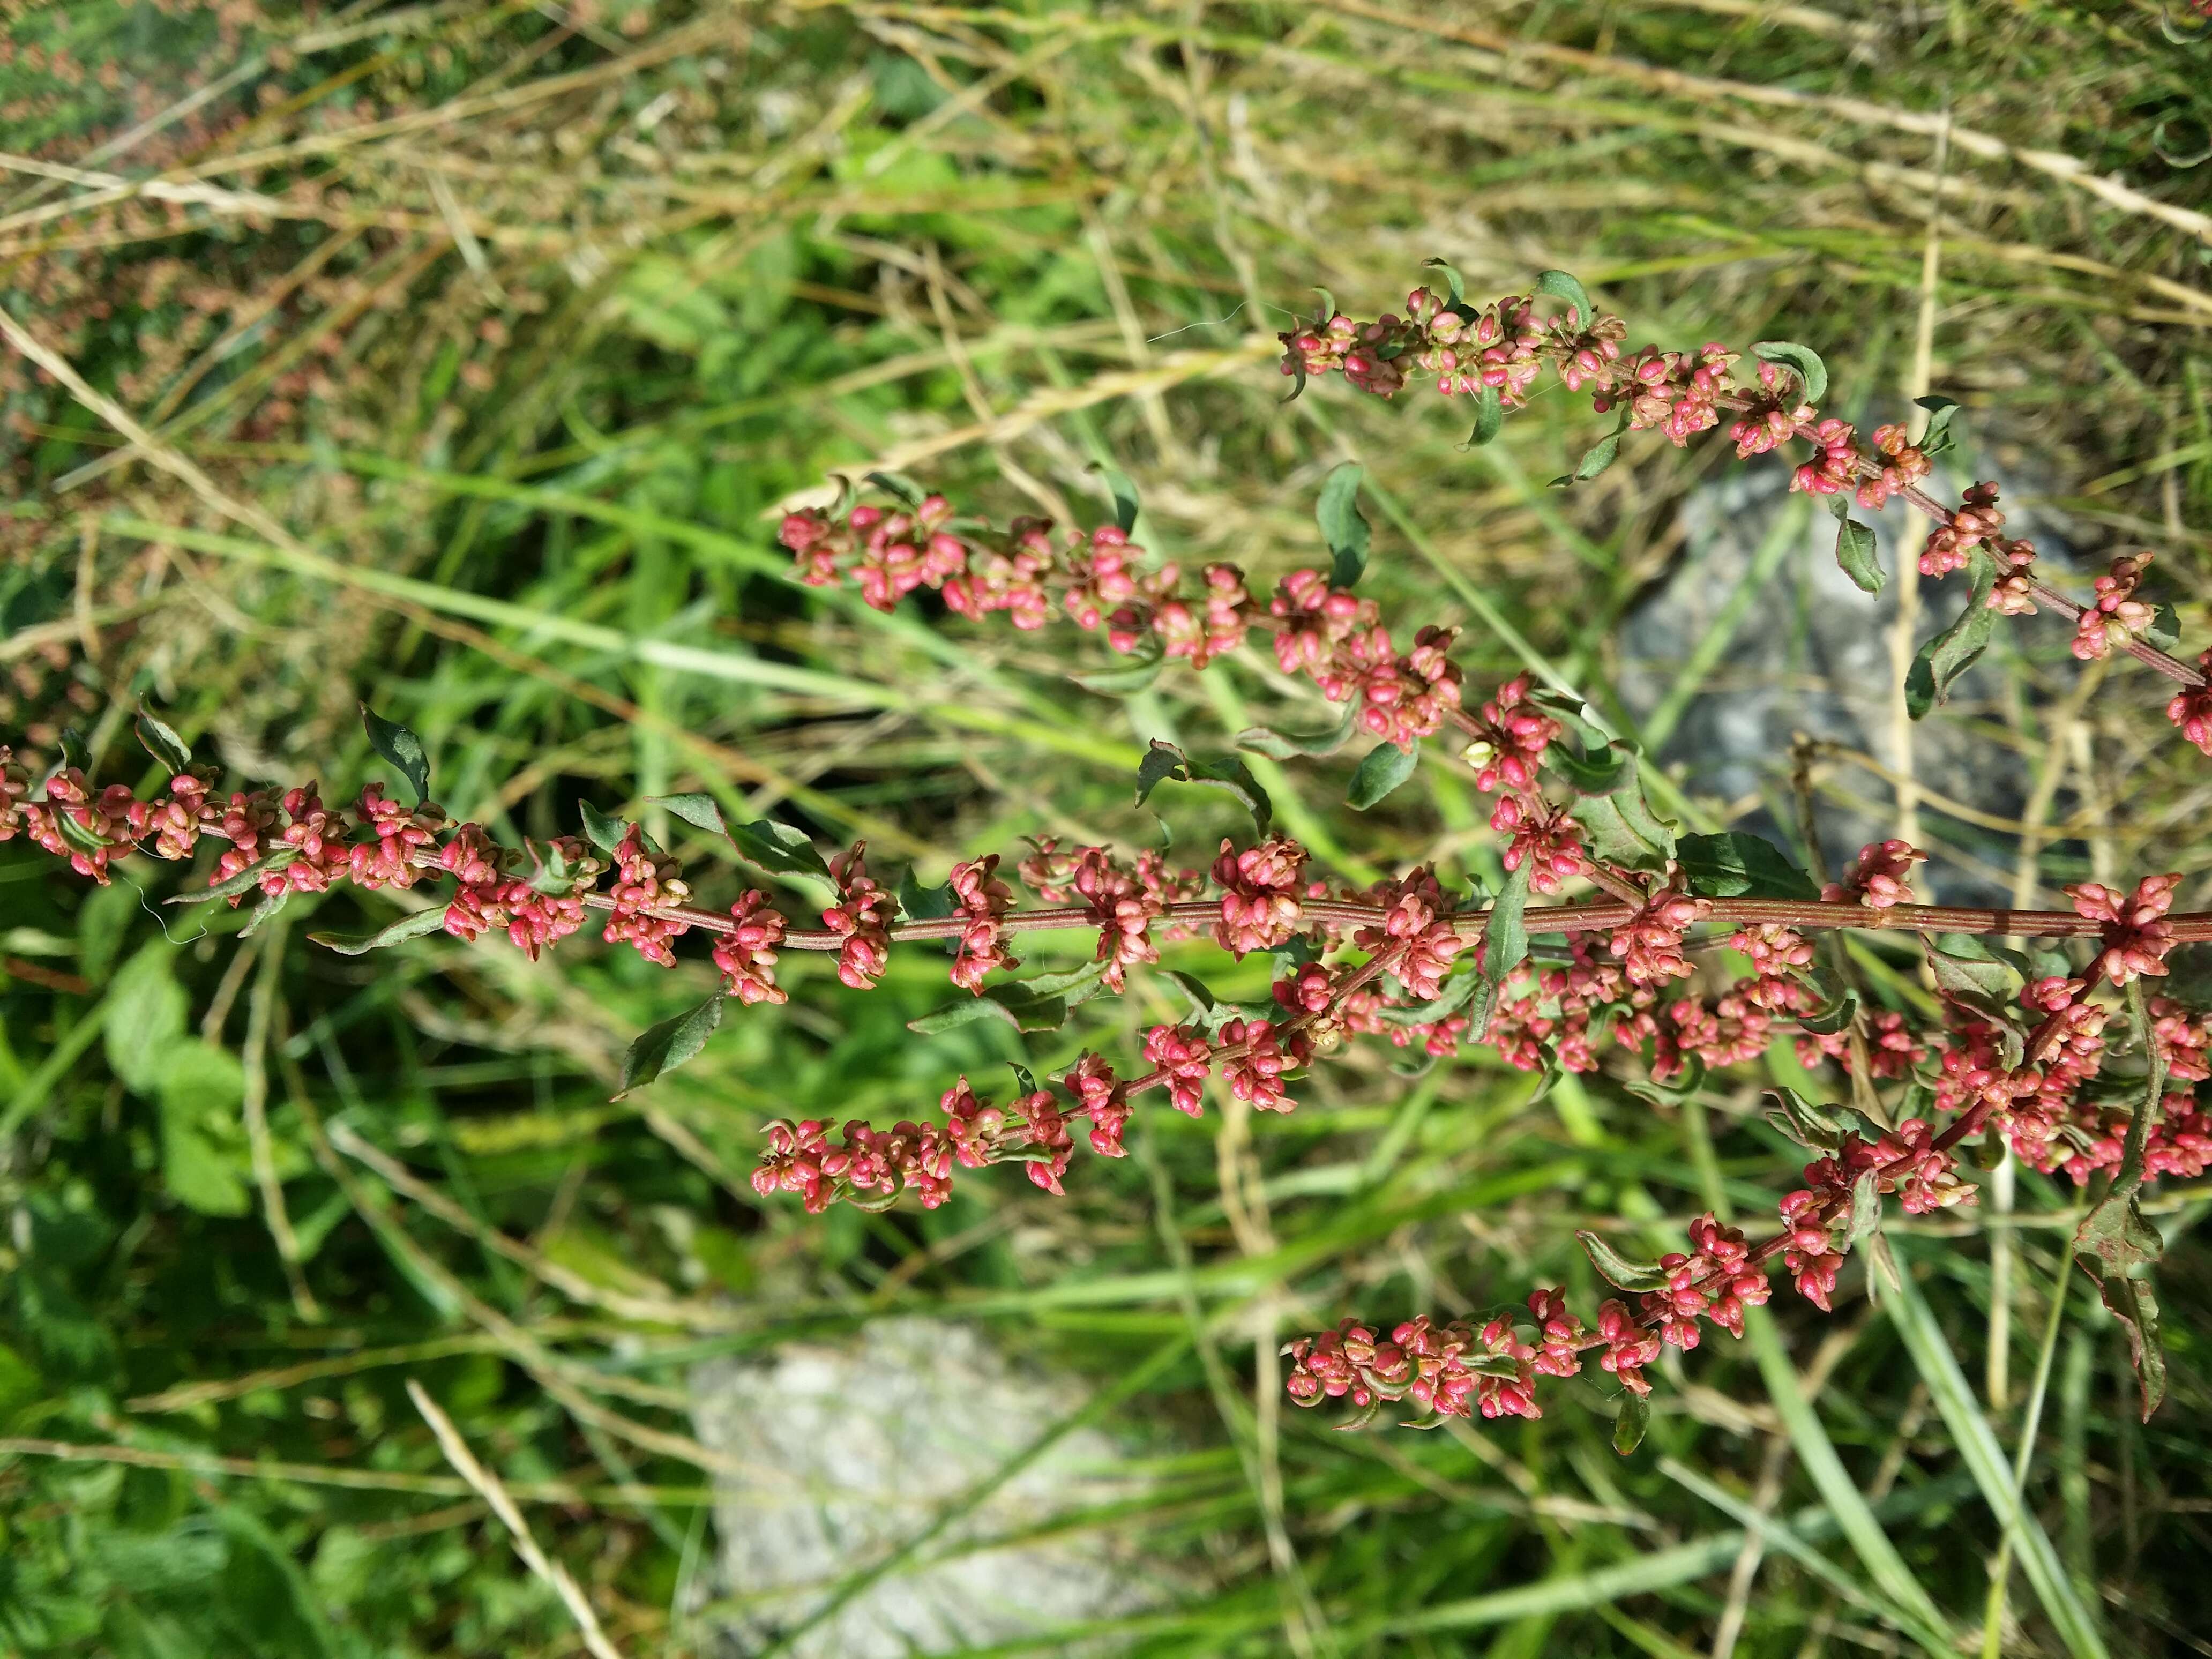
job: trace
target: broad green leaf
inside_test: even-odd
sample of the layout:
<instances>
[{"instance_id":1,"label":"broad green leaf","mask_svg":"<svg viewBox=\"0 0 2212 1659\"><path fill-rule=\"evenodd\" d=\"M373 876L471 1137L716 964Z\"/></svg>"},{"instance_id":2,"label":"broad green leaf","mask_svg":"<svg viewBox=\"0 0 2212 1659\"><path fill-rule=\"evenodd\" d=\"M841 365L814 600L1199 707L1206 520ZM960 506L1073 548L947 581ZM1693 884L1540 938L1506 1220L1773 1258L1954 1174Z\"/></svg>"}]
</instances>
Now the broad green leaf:
<instances>
[{"instance_id":1,"label":"broad green leaf","mask_svg":"<svg viewBox=\"0 0 2212 1659\"><path fill-rule=\"evenodd\" d=\"M1370 750L1356 770L1348 788L1347 801L1355 810L1366 811L1381 801L1410 778L1418 765L1419 742L1417 738L1408 748L1401 749L1393 743L1382 743Z\"/></svg>"},{"instance_id":2,"label":"broad green leaf","mask_svg":"<svg viewBox=\"0 0 2212 1659\"><path fill-rule=\"evenodd\" d=\"M1437 270L1443 274L1447 283L1451 304L1458 307L1466 303L1464 280L1453 264L1441 258L1431 258L1422 261L1423 268Z\"/></svg>"},{"instance_id":3,"label":"broad green leaf","mask_svg":"<svg viewBox=\"0 0 2212 1659\"><path fill-rule=\"evenodd\" d=\"M114 974L103 1007L103 1038L107 1060L116 1077L135 1093L154 1094L160 1081L161 1055L185 1033L190 997L174 975L174 951L164 939L146 944Z\"/></svg>"},{"instance_id":4,"label":"broad green leaf","mask_svg":"<svg viewBox=\"0 0 2212 1659\"><path fill-rule=\"evenodd\" d=\"M1613 1445L1617 1453L1625 1456L1634 1452L1644 1438L1650 1420L1650 1410L1647 1397L1633 1390L1624 1390L1613 1435Z\"/></svg>"},{"instance_id":5,"label":"broad green leaf","mask_svg":"<svg viewBox=\"0 0 2212 1659\"><path fill-rule=\"evenodd\" d=\"M368 737L376 752L404 776L416 793L418 805L429 799L429 769L426 751L420 738L409 728L380 716L365 704L360 705Z\"/></svg>"},{"instance_id":6,"label":"broad green leaf","mask_svg":"<svg viewBox=\"0 0 2212 1659\"><path fill-rule=\"evenodd\" d=\"M1637 750L1632 744L1603 742L1587 746L1565 735L1547 747L1543 763L1582 796L1608 795L1628 786L1637 778Z\"/></svg>"},{"instance_id":7,"label":"broad green leaf","mask_svg":"<svg viewBox=\"0 0 2212 1659\"><path fill-rule=\"evenodd\" d=\"M1932 459L1956 447L1960 440L1953 428L1960 409L1954 400L1940 395L1932 394L1914 399L1917 406L1929 411L1930 419L1917 447Z\"/></svg>"},{"instance_id":8,"label":"broad green leaf","mask_svg":"<svg viewBox=\"0 0 2212 1659\"><path fill-rule=\"evenodd\" d=\"M580 818L586 839L601 853L612 856L628 831L629 826L626 821L604 813L588 800L580 802Z\"/></svg>"},{"instance_id":9,"label":"broad green leaf","mask_svg":"<svg viewBox=\"0 0 2212 1659\"><path fill-rule=\"evenodd\" d=\"M1692 894L1720 899L1741 897L1817 901L1820 887L1783 849L1757 836L1734 831L1711 835L1690 835L1679 839L1676 854Z\"/></svg>"},{"instance_id":10,"label":"broad green leaf","mask_svg":"<svg viewBox=\"0 0 2212 1659\"><path fill-rule=\"evenodd\" d=\"M1485 447L1496 438L1502 428L1504 416L1502 399L1498 388L1486 386L1478 395L1474 423L1469 440L1469 447Z\"/></svg>"},{"instance_id":11,"label":"broad green leaf","mask_svg":"<svg viewBox=\"0 0 2212 1659\"><path fill-rule=\"evenodd\" d=\"M672 815L710 834L726 835L726 830L720 810L710 795L699 793L650 798L650 803L662 806Z\"/></svg>"},{"instance_id":12,"label":"broad green leaf","mask_svg":"<svg viewBox=\"0 0 2212 1659\"><path fill-rule=\"evenodd\" d=\"M704 1047L720 1022L725 996L717 993L688 1011L652 1026L634 1041L624 1059L619 1086L613 1097L618 1099L693 1059Z\"/></svg>"},{"instance_id":13,"label":"broad green leaf","mask_svg":"<svg viewBox=\"0 0 2212 1659\"><path fill-rule=\"evenodd\" d=\"M1115 523L1125 534L1133 531L1141 511L1139 498L1134 483L1121 469L1109 463L1093 461L1086 470L1098 474L1108 488L1115 505Z\"/></svg>"},{"instance_id":14,"label":"broad green leaf","mask_svg":"<svg viewBox=\"0 0 2212 1659\"><path fill-rule=\"evenodd\" d=\"M191 751L175 731L152 714L142 702L134 722L134 730L143 745L173 774L183 772L191 763Z\"/></svg>"},{"instance_id":15,"label":"broad green leaf","mask_svg":"<svg viewBox=\"0 0 2212 1659\"><path fill-rule=\"evenodd\" d=\"M1528 939L1524 917L1533 864L1525 860L1509 875L1488 911L1481 939L1481 962L1478 984L1468 988L1480 993L1470 1002L1468 1041L1479 1042L1484 1037L1498 994L1508 976L1528 956Z\"/></svg>"},{"instance_id":16,"label":"broad green leaf","mask_svg":"<svg viewBox=\"0 0 2212 1659\"><path fill-rule=\"evenodd\" d=\"M1561 299L1575 309L1575 326L1586 330L1596 313L1593 304L1583 285L1570 273L1558 270L1547 270L1539 274L1536 282L1537 291Z\"/></svg>"},{"instance_id":17,"label":"broad green leaf","mask_svg":"<svg viewBox=\"0 0 2212 1659\"><path fill-rule=\"evenodd\" d=\"M1610 793L1583 797L1569 810L1583 831L1591 852L1601 860L1637 872L1660 873L1675 853L1676 842L1672 828L1651 811L1638 782L1632 781Z\"/></svg>"},{"instance_id":18,"label":"broad green leaf","mask_svg":"<svg viewBox=\"0 0 2212 1659\"><path fill-rule=\"evenodd\" d=\"M986 986L980 995L963 996L908 1023L908 1030L931 1036L981 1020L997 1020L1023 1033L1055 1030L1065 1024L1069 1008L1066 999L1059 995L1040 995L1019 982L1005 982Z\"/></svg>"},{"instance_id":19,"label":"broad green leaf","mask_svg":"<svg viewBox=\"0 0 2212 1659\"><path fill-rule=\"evenodd\" d=\"M196 1039L173 1041L160 1052L156 1091L159 1097L163 1182L173 1196L191 1209L213 1216L241 1216L250 1208L250 1158L240 1116L244 1094L244 1073L239 1060L227 1050Z\"/></svg>"},{"instance_id":20,"label":"broad green leaf","mask_svg":"<svg viewBox=\"0 0 2212 1659\"><path fill-rule=\"evenodd\" d=\"M1610 468L1618 459L1626 429L1623 426L1598 441L1584 453L1572 474L1553 481L1554 487L1564 487L1577 483L1592 481Z\"/></svg>"},{"instance_id":21,"label":"broad green leaf","mask_svg":"<svg viewBox=\"0 0 2212 1659\"><path fill-rule=\"evenodd\" d=\"M1650 1293L1664 1289L1668 1275L1657 1261L1643 1261L1624 1256L1598 1234L1583 1229L1575 1234L1598 1273L1616 1287L1632 1293Z\"/></svg>"},{"instance_id":22,"label":"broad green leaf","mask_svg":"<svg viewBox=\"0 0 2212 1659\"><path fill-rule=\"evenodd\" d=\"M1832 1152L1840 1146L1843 1127L1826 1109L1807 1101L1793 1089L1783 1085L1767 1089L1765 1097L1778 1103L1765 1114L1770 1123L1791 1139L1809 1149Z\"/></svg>"},{"instance_id":23,"label":"broad green leaf","mask_svg":"<svg viewBox=\"0 0 2212 1659\"><path fill-rule=\"evenodd\" d=\"M950 883L927 888L918 882L910 866L902 876L897 892L897 901L901 913L909 920L921 921L940 919L951 916L956 908L954 895Z\"/></svg>"},{"instance_id":24,"label":"broad green leaf","mask_svg":"<svg viewBox=\"0 0 2212 1659\"><path fill-rule=\"evenodd\" d=\"M1317 503L1316 519L1333 561L1331 583L1334 587L1348 589L1357 585L1367 565L1370 543L1370 527L1358 508L1358 497L1364 471L1359 462L1346 460L1332 470L1324 482Z\"/></svg>"},{"instance_id":25,"label":"broad green leaf","mask_svg":"<svg viewBox=\"0 0 2212 1659\"><path fill-rule=\"evenodd\" d=\"M1850 518L1848 495L1840 493L1830 499L1830 509L1839 523L1835 556L1838 566L1861 591L1871 594L1879 593L1887 578L1880 562L1876 540L1873 529Z\"/></svg>"},{"instance_id":26,"label":"broad green leaf","mask_svg":"<svg viewBox=\"0 0 2212 1659\"><path fill-rule=\"evenodd\" d=\"M792 825L769 818L727 827L728 837L742 858L772 873L808 875L827 881L830 878L827 864L805 832Z\"/></svg>"}]
</instances>

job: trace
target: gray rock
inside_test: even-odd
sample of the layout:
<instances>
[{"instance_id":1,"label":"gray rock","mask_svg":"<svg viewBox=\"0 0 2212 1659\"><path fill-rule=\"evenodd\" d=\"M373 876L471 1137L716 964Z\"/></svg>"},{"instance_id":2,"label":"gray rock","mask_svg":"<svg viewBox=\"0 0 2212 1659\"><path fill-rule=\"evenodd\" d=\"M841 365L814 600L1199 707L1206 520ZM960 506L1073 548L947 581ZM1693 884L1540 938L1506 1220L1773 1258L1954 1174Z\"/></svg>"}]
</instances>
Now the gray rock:
<instances>
[{"instance_id":1,"label":"gray rock","mask_svg":"<svg viewBox=\"0 0 2212 1659\"><path fill-rule=\"evenodd\" d=\"M1021 1373L967 1327L903 1318L872 1324L849 1345L787 1345L763 1361L723 1359L698 1365L689 1378L698 1436L711 1448L744 1464L745 1474L718 1476L719 1595L766 1599L718 1624L724 1652L748 1655L821 1607L838 1579L877 1563L932 1525L948 1504L989 1478L1083 1401L1096 1383ZM1099 1534L1081 1529L1023 1537L1059 1516L1137 1495L1143 1485L1118 1468L1125 1455L1108 1435L1088 1429L1064 1435L898 1570L884 1576L798 1639L789 1650L801 1659L894 1659L1017 1638L1158 1605L1170 1589L1159 1569L1119 1557ZM1097 1644L1069 1651L1111 1651Z\"/></svg>"}]
</instances>

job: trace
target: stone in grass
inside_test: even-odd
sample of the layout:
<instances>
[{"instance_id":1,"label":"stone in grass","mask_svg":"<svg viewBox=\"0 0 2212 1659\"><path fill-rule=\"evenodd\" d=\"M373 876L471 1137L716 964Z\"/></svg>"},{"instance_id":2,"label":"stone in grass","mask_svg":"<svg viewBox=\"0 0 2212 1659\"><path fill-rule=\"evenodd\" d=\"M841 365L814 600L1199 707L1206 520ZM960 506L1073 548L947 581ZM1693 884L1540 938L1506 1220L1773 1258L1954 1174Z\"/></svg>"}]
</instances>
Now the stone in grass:
<instances>
[{"instance_id":1,"label":"stone in grass","mask_svg":"<svg viewBox=\"0 0 2212 1659\"><path fill-rule=\"evenodd\" d=\"M765 1360L714 1360L695 1368L689 1380L698 1437L744 1470L717 1476L718 1598L744 1598L743 1610L715 1616L725 1653L752 1653L821 1607L839 1579L876 1563L931 1526L949 1504L993 1475L1089 1396L1095 1382L1024 1374L968 1328L918 1319L878 1321L847 1345L787 1345ZM1089 1429L1065 1435L897 1570L876 1581L791 1645L795 1659L892 1659L1019 1639L1066 1626L1135 1613L1175 1598L1170 1571L1137 1558L1095 1529L1050 1530L1055 1518L1139 1495L1145 1483L1121 1472L1127 1454L1109 1434ZM1106 1650L1076 1643L1068 1652Z\"/></svg>"},{"instance_id":2,"label":"stone in grass","mask_svg":"<svg viewBox=\"0 0 2212 1659\"><path fill-rule=\"evenodd\" d=\"M1805 515L1658 753L1697 797L1732 804L1757 794L1765 803L1733 824L1794 848L1798 843L1789 777L1793 733L1802 731L1892 764L1894 757L1891 641L1901 579L1918 583L1918 641L1947 627L1965 601L1966 578L1921 579L1915 567L1925 523L1899 505L1853 516L1874 527L1887 583L1877 597L1861 592L1835 562L1836 521L1820 503L1787 492L1788 468L1756 464L1731 469L1693 491L1681 506L1684 553L1626 617L1619 632L1620 697L1633 717L1644 724L1667 699L1682 664L1761 563L1760 550L1793 511ZM2062 692L2075 678L2069 626L2047 617L2001 620L1988 653L1955 687L1943 710L1911 727L1916 777L1948 797L2001 818L2017 818L2033 782L2018 754L1947 714L2002 720L2006 677L2021 654L2039 665L2046 684ZM1948 818L1928 878L1942 898L1956 903L2007 903L2014 846L2011 836ZM2033 540L2041 562L2063 572L2076 568L2069 527L2050 514L2021 507L2045 475L2030 463L2008 468L1977 455L1971 474L1940 463L1932 488L1953 501L1975 477L1999 483L2008 534ZM1866 843L1895 834L1892 787L1868 770L1843 765L1829 775L1876 811L1862 811L1825 795L1816 797L1823 849L1832 873ZM2070 793L2055 804L2048 820L2062 823L2072 811ZM2048 700L2025 678L2021 693L2030 707ZM1965 850L1966 859L1942 857L1944 842Z\"/></svg>"}]
</instances>

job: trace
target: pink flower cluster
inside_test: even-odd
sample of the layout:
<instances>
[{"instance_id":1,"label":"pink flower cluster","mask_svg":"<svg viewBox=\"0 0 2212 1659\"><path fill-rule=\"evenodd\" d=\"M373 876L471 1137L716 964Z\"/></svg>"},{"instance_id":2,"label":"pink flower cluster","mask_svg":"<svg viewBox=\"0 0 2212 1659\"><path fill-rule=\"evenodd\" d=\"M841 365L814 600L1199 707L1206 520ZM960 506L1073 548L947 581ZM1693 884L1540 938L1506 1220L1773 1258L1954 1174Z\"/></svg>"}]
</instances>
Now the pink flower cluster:
<instances>
[{"instance_id":1,"label":"pink flower cluster","mask_svg":"<svg viewBox=\"0 0 2212 1659\"><path fill-rule=\"evenodd\" d=\"M1900 840L1893 839L1864 846L1844 872L1841 882L1826 884L1820 893L1824 903L1856 902L1878 910L1911 902L1911 865L1925 860L1928 855Z\"/></svg>"},{"instance_id":2,"label":"pink flower cluster","mask_svg":"<svg viewBox=\"0 0 2212 1659\"><path fill-rule=\"evenodd\" d=\"M840 981L852 989L872 989L886 968L890 944L889 930L896 917L896 899L866 872L866 842L856 842L850 848L830 860L829 871L839 893L839 902L821 913L825 927L842 940L836 969Z\"/></svg>"},{"instance_id":3,"label":"pink flower cluster","mask_svg":"<svg viewBox=\"0 0 2212 1659\"><path fill-rule=\"evenodd\" d=\"M2114 647L2124 647L2130 640L2141 636L2154 623L2156 614L2153 606L2133 597L2154 555L2145 552L2116 556L2108 574L2095 579L2096 599L2079 615L2071 653L2082 661L2105 658Z\"/></svg>"},{"instance_id":4,"label":"pink flower cluster","mask_svg":"<svg viewBox=\"0 0 2212 1659\"><path fill-rule=\"evenodd\" d=\"M729 909L734 929L718 937L712 955L716 967L723 973L726 993L737 996L744 1006L787 1002L788 994L775 983L773 970L779 956L775 947L782 942L787 928L787 920L771 907L765 893L751 889L740 896Z\"/></svg>"},{"instance_id":5,"label":"pink flower cluster","mask_svg":"<svg viewBox=\"0 0 2212 1659\"><path fill-rule=\"evenodd\" d=\"M1424 1413L1438 1419L1541 1415L1534 1397L1535 1347L1518 1339L1510 1318L1492 1318L1479 1330L1458 1321L1438 1327L1425 1315L1396 1326L1387 1340L1355 1322L1347 1322L1335 1331L1291 1341L1282 1351L1292 1362L1285 1389L1297 1403L1311 1407L1324 1399L1347 1397L1360 1408L1411 1399Z\"/></svg>"},{"instance_id":6,"label":"pink flower cluster","mask_svg":"<svg viewBox=\"0 0 2212 1659\"><path fill-rule=\"evenodd\" d=\"M2115 986L2124 986L2141 975L2163 976L2168 972L2164 960L2176 943L2171 927L2164 921L2182 878L2177 873L2144 878L2129 896L2094 883L2069 886L2064 890L2081 917L2102 924L2100 953L2089 969L2092 977L2101 974Z\"/></svg>"}]
</instances>

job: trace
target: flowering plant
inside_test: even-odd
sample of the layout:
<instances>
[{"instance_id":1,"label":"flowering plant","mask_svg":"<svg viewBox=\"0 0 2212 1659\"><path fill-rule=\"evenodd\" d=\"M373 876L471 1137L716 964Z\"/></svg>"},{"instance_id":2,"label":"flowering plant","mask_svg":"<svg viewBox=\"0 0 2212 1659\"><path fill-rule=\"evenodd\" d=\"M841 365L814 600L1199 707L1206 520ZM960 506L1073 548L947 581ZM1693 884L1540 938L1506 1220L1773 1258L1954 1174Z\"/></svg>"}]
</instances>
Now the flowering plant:
<instances>
[{"instance_id":1,"label":"flowering plant","mask_svg":"<svg viewBox=\"0 0 2212 1659\"><path fill-rule=\"evenodd\" d=\"M205 840L224 848L186 901L257 902L252 927L293 896L343 884L404 896L402 918L364 939L315 938L352 953L441 931L467 942L498 933L533 957L585 926L665 967L690 933L708 934L720 989L636 1039L623 1072L625 1091L693 1057L736 1001L781 1003L783 951L833 952L842 983L870 989L898 944L948 945L955 1003L924 1031L981 1015L1037 1030L1158 962L1161 941L1203 936L1234 958L1273 957L1268 1003L1225 1002L1186 975L1189 1017L1149 1029L1140 1071L1088 1051L1065 1073L992 1101L959 1078L929 1121L774 1123L752 1184L807 1208L944 1203L958 1171L1018 1162L1037 1188L1059 1194L1084 1138L1094 1155L1118 1158L1136 1097L1154 1090L1195 1117L1212 1079L1256 1110L1291 1111L1297 1077L1352 1037L1380 1037L1441 1057L1486 1043L1514 1067L1557 1076L1631 1064L1639 1093L1666 1100L1790 1035L1807 1066L1841 1068L1848 1103L1824 1106L1778 1088L1771 1120L1813 1156L1762 1240L1702 1216L1680 1251L1640 1262L1582 1234L1595 1269L1620 1292L1583 1320L1554 1286L1477 1322L1407 1321L1385 1336L1356 1322L1288 1345L1295 1401L1346 1397L1365 1414L1409 1399L1425 1418L1539 1414L1538 1378L1574 1376L1589 1353L1621 1388L1623 1450L1640 1436L1653 1361L1713 1324L1738 1335L1778 1263L1802 1297L1826 1310L1852 1249L1881 1253L1884 1198L1915 1214L1974 1201L1960 1164L2004 1156L2102 1187L2074 1249L2131 1336L2147 1416L2163 1390L2143 1185L2212 1160L2212 1119L2190 1087L2212 1075L2212 1013L2146 990L2182 943L2212 939L2212 913L2173 913L2178 876L2067 888L2067 910L2021 911L1915 903L1909 844L1869 845L1836 882L1817 883L1783 849L1749 834L1685 834L1644 797L1645 759L1566 691L1524 674L1472 694L1451 657L1455 629L1420 626L1406 648L1358 587L1370 550L1355 465L1330 475L1318 511L1332 566L1291 571L1263 601L1237 565L1152 563L1134 541L1135 495L1116 475L1117 516L1085 533L1020 519L1002 532L897 477L871 474L866 498L790 514L780 531L804 584L852 583L879 610L928 587L960 617L1035 631L1063 617L1126 660L1088 682L1101 690L1139 690L1179 659L1197 671L1264 634L1276 665L1344 710L1331 733L1244 732L1244 745L1281 759L1375 739L1352 783L1352 805L1370 807L1411 775L1425 740L1443 738L1492 806L1505 880L1486 898L1450 892L1427 866L1362 888L1329 881L1239 757L1200 758L1155 741L1138 773L1137 800L1170 781L1225 789L1251 812L1252 836L1223 840L1207 867L1054 839L956 864L944 884L882 884L860 842L825 858L799 830L772 819L732 825L704 794L660 801L769 877L832 898L805 928L763 888L708 908L642 827L585 807L580 835L509 848L434 803L421 739L365 710L372 745L410 785L411 805L371 781L349 805L325 803L317 783L225 793L168 726L143 713L137 731L171 776L153 799L93 782L68 744L40 786L0 746L0 842L21 835L98 883L127 854L188 861ZM1832 503L1841 566L1868 592L1883 584L1871 532L1850 515L1903 497L1934 520L1918 569L1969 576L1966 605L1916 659L1905 692L1916 715L1935 706L1984 650L1998 617L2058 611L2084 660L2124 652L2175 683L2167 718L2212 756L2212 652L2191 665L2171 655L2171 616L2137 597L2149 555L2122 556L2083 606L2048 587L1985 483L1949 508L1925 488L1956 411L1936 398L1923 436L1886 425L1870 438L1820 410L1827 370L1805 346L1624 350L1626 329L1563 272L1478 310L1446 267L1446 293L1415 289L1402 317L1323 316L1282 337L1295 382L1340 369L1357 388L1389 397L1419 371L1473 405L1475 441L1488 441L1547 368L1617 422L1565 483L1602 472L1628 433L1656 429L1680 446L1725 422L1740 458L1808 444L1790 485ZM1879 1006L1814 941L1846 928L1917 933L1940 1017ZM1012 979L1023 933L1091 931L1096 952L1081 969ZM1692 989L1694 950L1738 951L1750 968L1713 997ZM2004 935L2045 941L2027 951L1982 942Z\"/></svg>"}]
</instances>

